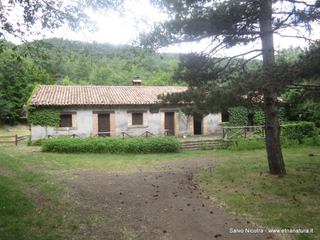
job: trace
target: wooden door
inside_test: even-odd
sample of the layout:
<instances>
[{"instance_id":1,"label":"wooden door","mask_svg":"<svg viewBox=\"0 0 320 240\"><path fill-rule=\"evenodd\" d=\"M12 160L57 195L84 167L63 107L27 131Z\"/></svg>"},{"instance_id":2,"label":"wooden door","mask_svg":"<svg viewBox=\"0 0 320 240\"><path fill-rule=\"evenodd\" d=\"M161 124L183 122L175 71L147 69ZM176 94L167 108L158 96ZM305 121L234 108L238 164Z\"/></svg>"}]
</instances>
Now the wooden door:
<instances>
[{"instance_id":1,"label":"wooden door","mask_svg":"<svg viewBox=\"0 0 320 240\"><path fill-rule=\"evenodd\" d=\"M165 112L165 122L164 127L165 125L165 130L167 133L167 135L174 135L174 112Z\"/></svg>"},{"instance_id":2,"label":"wooden door","mask_svg":"<svg viewBox=\"0 0 320 240\"><path fill-rule=\"evenodd\" d=\"M201 135L202 133L202 120L204 118L200 115L194 115L194 135Z\"/></svg>"},{"instance_id":3,"label":"wooden door","mask_svg":"<svg viewBox=\"0 0 320 240\"><path fill-rule=\"evenodd\" d=\"M99 114L98 115L98 135L101 136L110 136L110 115L107 113L101 113Z\"/></svg>"}]
</instances>

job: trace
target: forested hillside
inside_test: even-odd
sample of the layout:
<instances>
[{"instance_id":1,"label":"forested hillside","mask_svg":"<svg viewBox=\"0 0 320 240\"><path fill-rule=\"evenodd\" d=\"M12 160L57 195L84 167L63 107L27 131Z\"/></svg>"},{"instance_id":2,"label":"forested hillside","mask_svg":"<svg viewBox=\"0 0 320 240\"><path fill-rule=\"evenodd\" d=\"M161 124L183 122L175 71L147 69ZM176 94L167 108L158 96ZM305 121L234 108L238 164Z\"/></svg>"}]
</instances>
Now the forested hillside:
<instances>
[{"instance_id":1,"label":"forested hillside","mask_svg":"<svg viewBox=\"0 0 320 240\"><path fill-rule=\"evenodd\" d=\"M33 89L36 84L81 84L104 85L130 85L133 78L138 76L142 80L144 85L175 85L176 83L172 81L172 76L178 64L179 56L174 54L159 54L142 49L129 46L114 46L109 44L87 43L71 41L59 39L50 39L46 40L36 41L30 43L17 46L4 41L0 42L0 123L14 123L24 117L23 105L26 103Z\"/></svg>"},{"instance_id":2,"label":"forested hillside","mask_svg":"<svg viewBox=\"0 0 320 240\"><path fill-rule=\"evenodd\" d=\"M161 55L139 48L135 48L131 46L115 46L108 44L87 43L81 42L70 41L59 39L52 39L48 40L32 42L28 50L25 45L23 51L29 51L33 52L34 48L36 54L33 54L33 58L41 67L47 71L55 83L64 84L86 84L121 85L128 85L135 76L139 76L143 81L145 85L164 85L173 84L170 79L177 64L178 56L166 54Z\"/></svg>"}]
</instances>

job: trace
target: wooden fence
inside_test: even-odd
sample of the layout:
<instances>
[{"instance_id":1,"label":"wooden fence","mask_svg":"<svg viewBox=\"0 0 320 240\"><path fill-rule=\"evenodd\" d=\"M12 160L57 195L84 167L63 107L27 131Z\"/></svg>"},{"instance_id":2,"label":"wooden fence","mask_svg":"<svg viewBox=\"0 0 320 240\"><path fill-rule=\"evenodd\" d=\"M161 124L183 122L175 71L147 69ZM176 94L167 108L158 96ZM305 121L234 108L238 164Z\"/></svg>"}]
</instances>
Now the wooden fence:
<instances>
[{"instance_id":1,"label":"wooden fence","mask_svg":"<svg viewBox=\"0 0 320 240\"><path fill-rule=\"evenodd\" d=\"M153 133L149 131L146 131L144 132L137 137L144 137L155 136L155 134L153 134ZM130 135L128 132L122 131L121 134L123 138L128 137L135 137L137 136Z\"/></svg>"},{"instance_id":2,"label":"wooden fence","mask_svg":"<svg viewBox=\"0 0 320 240\"><path fill-rule=\"evenodd\" d=\"M0 136L0 143L14 143L17 147L18 143L19 142L27 139L30 137L27 135L20 136L16 135L11 135L13 136Z\"/></svg>"}]
</instances>

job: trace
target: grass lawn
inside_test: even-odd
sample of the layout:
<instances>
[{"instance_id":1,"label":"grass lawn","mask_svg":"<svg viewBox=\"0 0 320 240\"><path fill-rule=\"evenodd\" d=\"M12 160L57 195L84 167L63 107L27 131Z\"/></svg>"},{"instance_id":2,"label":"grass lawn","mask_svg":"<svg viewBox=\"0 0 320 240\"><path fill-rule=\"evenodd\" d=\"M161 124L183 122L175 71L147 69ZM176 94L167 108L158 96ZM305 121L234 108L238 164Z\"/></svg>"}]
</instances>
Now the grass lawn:
<instances>
[{"instance_id":1,"label":"grass lawn","mask_svg":"<svg viewBox=\"0 0 320 240\"><path fill-rule=\"evenodd\" d=\"M264 226L287 229L291 228L313 229L314 234L291 234L286 236L282 235L279 236L297 239L320 239L320 165L320 149L315 147L306 147L302 148L296 148L284 149L284 154L287 171L287 176L280 178L276 176L271 176L266 172L267 166L265 150L256 150L235 152L218 163L214 170L208 170L203 172L196 177L203 189L209 193L215 200L229 211L247 215L249 219L258 224ZM318 154L315 156L309 156L310 153Z\"/></svg>"}]
</instances>

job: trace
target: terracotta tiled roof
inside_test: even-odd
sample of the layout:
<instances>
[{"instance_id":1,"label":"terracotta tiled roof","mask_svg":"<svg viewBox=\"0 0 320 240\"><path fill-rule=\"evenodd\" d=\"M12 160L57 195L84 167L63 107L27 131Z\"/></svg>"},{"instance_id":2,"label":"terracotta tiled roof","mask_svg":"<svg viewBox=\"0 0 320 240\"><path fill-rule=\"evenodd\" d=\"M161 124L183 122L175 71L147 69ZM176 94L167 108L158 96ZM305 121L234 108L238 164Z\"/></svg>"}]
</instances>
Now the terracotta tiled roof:
<instances>
[{"instance_id":1,"label":"terracotta tiled roof","mask_svg":"<svg viewBox=\"0 0 320 240\"><path fill-rule=\"evenodd\" d=\"M73 86L51 85L40 85L36 90L32 96L31 105L36 106L70 106L93 105L146 105L159 103L158 95L186 91L187 87L169 86Z\"/></svg>"}]
</instances>

